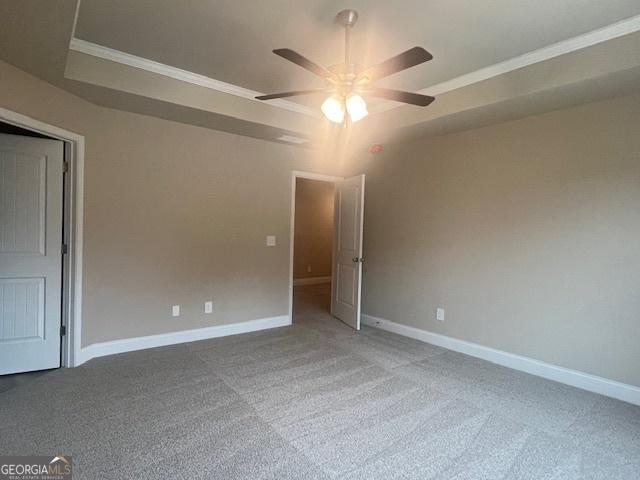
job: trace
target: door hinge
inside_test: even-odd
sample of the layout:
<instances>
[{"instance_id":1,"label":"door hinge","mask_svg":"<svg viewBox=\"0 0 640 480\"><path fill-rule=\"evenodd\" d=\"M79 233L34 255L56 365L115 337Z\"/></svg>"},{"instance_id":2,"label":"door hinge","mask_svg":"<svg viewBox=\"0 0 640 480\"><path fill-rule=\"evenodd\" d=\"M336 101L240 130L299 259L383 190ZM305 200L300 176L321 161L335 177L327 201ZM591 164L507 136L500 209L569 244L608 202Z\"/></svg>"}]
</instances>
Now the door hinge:
<instances>
[{"instance_id":1,"label":"door hinge","mask_svg":"<svg viewBox=\"0 0 640 480\"><path fill-rule=\"evenodd\" d=\"M66 325L61 325L60 334L61 336L65 336L66 334Z\"/></svg>"},{"instance_id":2,"label":"door hinge","mask_svg":"<svg viewBox=\"0 0 640 480\"><path fill-rule=\"evenodd\" d=\"M64 242L61 246L61 251L63 255L68 253L68 248L67 244L64 244Z\"/></svg>"},{"instance_id":3,"label":"door hinge","mask_svg":"<svg viewBox=\"0 0 640 480\"><path fill-rule=\"evenodd\" d=\"M69 163L68 161L64 161L63 164L63 173L67 173L69 170Z\"/></svg>"}]
</instances>

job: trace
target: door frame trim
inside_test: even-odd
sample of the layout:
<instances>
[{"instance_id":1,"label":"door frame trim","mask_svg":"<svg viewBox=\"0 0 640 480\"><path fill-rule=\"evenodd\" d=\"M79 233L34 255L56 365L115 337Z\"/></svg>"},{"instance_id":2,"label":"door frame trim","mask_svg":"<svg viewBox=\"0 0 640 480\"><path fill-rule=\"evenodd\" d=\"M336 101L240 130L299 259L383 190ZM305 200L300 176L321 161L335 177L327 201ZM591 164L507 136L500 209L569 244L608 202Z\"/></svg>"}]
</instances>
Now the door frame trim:
<instances>
[{"instance_id":1,"label":"door frame trim","mask_svg":"<svg viewBox=\"0 0 640 480\"><path fill-rule=\"evenodd\" d=\"M81 350L83 254L83 214L85 137L81 135L35 119L7 109L0 107L0 120L7 123L40 133L64 142L65 148L65 160L69 162L69 169L65 185L64 213L65 217L65 240L69 246L68 253L63 260L63 290L62 321L66 328L66 335L63 339L62 344L61 367L73 367L82 363Z\"/></svg>"},{"instance_id":2,"label":"door frame trim","mask_svg":"<svg viewBox=\"0 0 640 480\"><path fill-rule=\"evenodd\" d=\"M293 275L295 222L296 190L296 182L297 178L301 178L329 182L333 183L344 180L344 177L334 176L304 171L292 170L291 181L290 217L289 254L289 307L288 312L289 322L293 324L293 288L294 286Z\"/></svg>"}]
</instances>

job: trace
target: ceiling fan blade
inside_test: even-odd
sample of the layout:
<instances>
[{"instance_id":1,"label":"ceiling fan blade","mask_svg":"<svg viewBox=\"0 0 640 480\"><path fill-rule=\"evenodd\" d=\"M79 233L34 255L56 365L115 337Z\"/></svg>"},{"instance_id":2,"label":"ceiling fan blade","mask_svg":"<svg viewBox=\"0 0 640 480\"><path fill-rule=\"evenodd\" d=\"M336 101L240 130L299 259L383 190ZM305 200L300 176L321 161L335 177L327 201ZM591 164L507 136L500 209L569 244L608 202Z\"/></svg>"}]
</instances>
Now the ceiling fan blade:
<instances>
[{"instance_id":1,"label":"ceiling fan blade","mask_svg":"<svg viewBox=\"0 0 640 480\"><path fill-rule=\"evenodd\" d=\"M287 48L277 49L273 50L273 53L294 63L322 78L333 78L335 75L325 68L320 66L296 52Z\"/></svg>"},{"instance_id":2,"label":"ceiling fan blade","mask_svg":"<svg viewBox=\"0 0 640 480\"><path fill-rule=\"evenodd\" d=\"M392 57L381 63L366 69L358 76L361 78L367 78L371 81L386 77L393 74L430 60L434 57L422 47L414 47L396 56Z\"/></svg>"},{"instance_id":3,"label":"ceiling fan blade","mask_svg":"<svg viewBox=\"0 0 640 480\"><path fill-rule=\"evenodd\" d=\"M395 101L424 107L430 105L435 99L434 97L425 95L408 92L379 88L374 88L364 92L375 97L382 98Z\"/></svg>"},{"instance_id":4,"label":"ceiling fan blade","mask_svg":"<svg viewBox=\"0 0 640 480\"><path fill-rule=\"evenodd\" d=\"M271 94L258 96L254 97L259 100L268 100L287 97L302 95L306 95L318 93L322 93L328 91L325 89L310 89L312 90L307 90L293 91Z\"/></svg>"}]
</instances>

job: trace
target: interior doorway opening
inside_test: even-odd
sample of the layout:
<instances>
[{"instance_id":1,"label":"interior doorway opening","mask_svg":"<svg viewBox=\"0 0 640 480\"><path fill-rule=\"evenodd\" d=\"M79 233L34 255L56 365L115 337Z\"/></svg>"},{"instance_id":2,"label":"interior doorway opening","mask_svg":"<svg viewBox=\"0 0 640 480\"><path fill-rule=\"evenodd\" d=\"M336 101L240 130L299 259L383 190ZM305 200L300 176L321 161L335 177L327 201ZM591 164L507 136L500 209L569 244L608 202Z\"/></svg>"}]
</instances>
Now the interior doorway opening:
<instances>
[{"instance_id":1,"label":"interior doorway opening","mask_svg":"<svg viewBox=\"0 0 640 480\"><path fill-rule=\"evenodd\" d=\"M331 313L331 284L333 265L334 219L335 182L298 177L296 180L295 197L293 275L293 322L298 321L301 314Z\"/></svg>"},{"instance_id":2,"label":"interior doorway opening","mask_svg":"<svg viewBox=\"0 0 640 480\"><path fill-rule=\"evenodd\" d=\"M291 184L290 281L289 316L293 324L303 316L334 317L355 330L360 330L363 247L364 193L365 176L361 175L346 178L294 171ZM296 295L299 300L293 308ZM329 250L332 256L329 264Z\"/></svg>"},{"instance_id":3,"label":"interior doorway opening","mask_svg":"<svg viewBox=\"0 0 640 480\"><path fill-rule=\"evenodd\" d=\"M64 182L65 142L43 134L0 121L0 174L3 180L0 188L0 376L59 368L62 363L63 252L64 240Z\"/></svg>"},{"instance_id":4,"label":"interior doorway opening","mask_svg":"<svg viewBox=\"0 0 640 480\"><path fill-rule=\"evenodd\" d=\"M62 252L60 318L57 319L59 328L49 336L61 338L60 357L57 366L73 367L83 363L81 343L82 279L83 200L84 136L0 107L0 120L3 124L3 134L13 135L17 137L47 140L52 139L63 143L63 170L61 235L49 235L49 238L61 240L60 248L47 249L47 235L43 237L45 250ZM37 215L40 226L50 218L45 205L41 210L44 215ZM41 231L50 230L51 225L45 224ZM41 169L43 180L48 168ZM21 372L35 369L20 367ZM47 191L46 184L41 197L49 199L43 194ZM11 344L14 340L10 339L5 345ZM20 176L21 179L34 177L28 177ZM52 309L55 302L51 302Z\"/></svg>"}]
</instances>

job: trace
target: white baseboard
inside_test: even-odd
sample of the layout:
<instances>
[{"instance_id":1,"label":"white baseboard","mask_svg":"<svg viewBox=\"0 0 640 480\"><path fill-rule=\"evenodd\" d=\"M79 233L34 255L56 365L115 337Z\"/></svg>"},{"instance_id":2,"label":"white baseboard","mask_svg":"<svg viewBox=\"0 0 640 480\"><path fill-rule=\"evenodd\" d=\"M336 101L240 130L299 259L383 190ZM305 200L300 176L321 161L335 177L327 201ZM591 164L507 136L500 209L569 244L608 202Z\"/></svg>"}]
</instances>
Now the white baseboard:
<instances>
[{"instance_id":1,"label":"white baseboard","mask_svg":"<svg viewBox=\"0 0 640 480\"><path fill-rule=\"evenodd\" d=\"M381 329L475 357L510 368L586 390L640 406L640 387L627 384L551 364L541 361L454 338L401 324L362 313L361 320L363 324Z\"/></svg>"},{"instance_id":2,"label":"white baseboard","mask_svg":"<svg viewBox=\"0 0 640 480\"><path fill-rule=\"evenodd\" d=\"M293 284L294 286L311 285L330 283L331 281L331 276L327 276L323 277L316 277L302 278L294 279Z\"/></svg>"},{"instance_id":3,"label":"white baseboard","mask_svg":"<svg viewBox=\"0 0 640 480\"><path fill-rule=\"evenodd\" d=\"M80 360L76 365L80 365L93 358L127 352L176 344L226 336L257 331L291 325L291 318L287 315L266 318L243 322L167 333L147 336L123 339L92 344L81 349Z\"/></svg>"}]
</instances>

